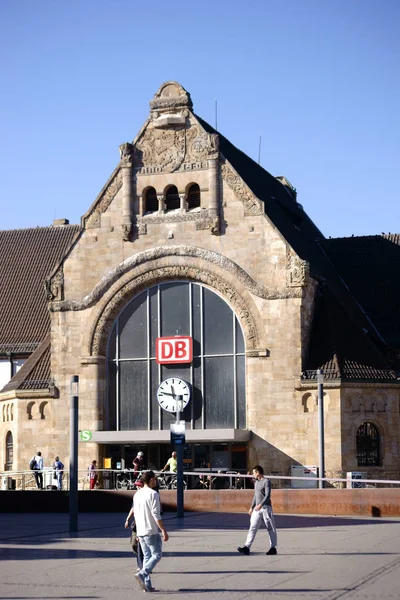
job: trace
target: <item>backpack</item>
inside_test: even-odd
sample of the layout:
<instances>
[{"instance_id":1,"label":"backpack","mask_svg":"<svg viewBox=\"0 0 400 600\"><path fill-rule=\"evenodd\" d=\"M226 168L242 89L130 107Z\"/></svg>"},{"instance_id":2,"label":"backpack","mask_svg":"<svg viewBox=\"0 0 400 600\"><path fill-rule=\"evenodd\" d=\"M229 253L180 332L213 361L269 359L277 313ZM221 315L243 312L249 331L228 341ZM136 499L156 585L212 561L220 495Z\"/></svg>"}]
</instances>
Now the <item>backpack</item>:
<instances>
[{"instance_id":1,"label":"backpack","mask_svg":"<svg viewBox=\"0 0 400 600\"><path fill-rule=\"evenodd\" d=\"M36 462L35 457L33 457L30 462L29 465L30 470L35 470L36 466Z\"/></svg>"}]
</instances>

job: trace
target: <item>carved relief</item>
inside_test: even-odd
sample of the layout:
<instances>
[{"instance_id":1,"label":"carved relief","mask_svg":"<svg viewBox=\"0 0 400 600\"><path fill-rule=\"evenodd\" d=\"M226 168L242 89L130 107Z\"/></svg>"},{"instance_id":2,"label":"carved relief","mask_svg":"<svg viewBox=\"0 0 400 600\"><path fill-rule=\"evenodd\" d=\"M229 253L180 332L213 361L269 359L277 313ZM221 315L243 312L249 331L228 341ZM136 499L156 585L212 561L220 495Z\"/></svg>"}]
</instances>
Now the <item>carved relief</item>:
<instances>
[{"instance_id":1,"label":"carved relief","mask_svg":"<svg viewBox=\"0 0 400 600\"><path fill-rule=\"evenodd\" d=\"M244 207L245 216L250 215L260 215L264 212L262 204L254 195L240 177L233 169L231 166L226 163L222 165L221 170L222 176L224 180L233 191L238 199L243 203Z\"/></svg>"},{"instance_id":2,"label":"carved relief","mask_svg":"<svg viewBox=\"0 0 400 600\"><path fill-rule=\"evenodd\" d=\"M193 125L188 131L187 138L188 136L188 151L184 161L189 162L194 162L206 159L214 159L218 158L218 134L210 134L201 129L198 125Z\"/></svg>"},{"instance_id":3,"label":"carved relief","mask_svg":"<svg viewBox=\"0 0 400 600\"><path fill-rule=\"evenodd\" d=\"M119 146L119 147L121 163L126 166L132 166L133 162L134 154L134 147L132 144L128 143L124 143Z\"/></svg>"},{"instance_id":4,"label":"carved relief","mask_svg":"<svg viewBox=\"0 0 400 600\"><path fill-rule=\"evenodd\" d=\"M161 281L177 279L185 279L203 283L218 291L228 301L244 328L248 350L258 347L258 336L256 326L248 306L240 295L225 281L213 273L196 267L182 266L174 266L172 267L163 267L149 271L133 279L120 288L103 311L96 324L93 332L90 353L92 355L104 355L108 336L116 317L128 299Z\"/></svg>"},{"instance_id":5,"label":"carved relief","mask_svg":"<svg viewBox=\"0 0 400 600\"><path fill-rule=\"evenodd\" d=\"M143 136L138 142L135 147L134 156L135 167L141 168L146 166L159 167L161 172L165 172L170 173L178 169L184 160L186 152L186 129L174 130L158 130L154 129L150 126L148 126Z\"/></svg>"},{"instance_id":6,"label":"carved relief","mask_svg":"<svg viewBox=\"0 0 400 600\"><path fill-rule=\"evenodd\" d=\"M289 251L287 256L286 279L287 285L290 287L300 287L306 285L306 279L308 271L308 263L300 258Z\"/></svg>"},{"instance_id":7,"label":"carved relief","mask_svg":"<svg viewBox=\"0 0 400 600\"><path fill-rule=\"evenodd\" d=\"M189 94L181 85L174 81L170 81L163 84L156 93L154 97L150 102L150 107L152 112L156 111L161 112L175 108L174 112L178 112L178 109L191 109L193 105ZM158 117L157 113L153 116Z\"/></svg>"},{"instance_id":8,"label":"carved relief","mask_svg":"<svg viewBox=\"0 0 400 600\"><path fill-rule=\"evenodd\" d=\"M79 299L51 303L50 308L51 312L74 310L83 310L94 305L115 282L122 276L140 265L153 260L171 256L201 259L220 268L224 271L228 272L245 286L248 291L261 298L266 299L299 298L302 292L301 288L293 288L271 289L260 285L232 260L218 253L198 247L181 245L183 246L162 246L144 251L128 258L108 272L86 297Z\"/></svg>"},{"instance_id":9,"label":"carved relief","mask_svg":"<svg viewBox=\"0 0 400 600\"><path fill-rule=\"evenodd\" d=\"M122 237L123 241L130 241L133 227L132 224L122 224Z\"/></svg>"},{"instance_id":10,"label":"carved relief","mask_svg":"<svg viewBox=\"0 0 400 600\"><path fill-rule=\"evenodd\" d=\"M48 301L62 301L64 298L64 279L63 266L61 265L57 271L53 276L46 279L45 284L46 294Z\"/></svg>"},{"instance_id":11,"label":"carved relief","mask_svg":"<svg viewBox=\"0 0 400 600\"><path fill-rule=\"evenodd\" d=\"M118 192L122 185L122 174L121 170L119 170L99 199L90 215L84 219L84 228L87 229L93 228L100 227L101 221L101 214L105 212Z\"/></svg>"}]
</instances>

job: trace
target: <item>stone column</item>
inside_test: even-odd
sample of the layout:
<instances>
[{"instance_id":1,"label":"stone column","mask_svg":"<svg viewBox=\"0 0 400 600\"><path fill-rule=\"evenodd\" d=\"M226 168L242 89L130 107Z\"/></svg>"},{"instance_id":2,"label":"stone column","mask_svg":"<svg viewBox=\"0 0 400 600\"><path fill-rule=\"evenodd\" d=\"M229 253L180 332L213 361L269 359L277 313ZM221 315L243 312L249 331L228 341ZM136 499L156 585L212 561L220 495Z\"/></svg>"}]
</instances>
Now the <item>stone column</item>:
<instances>
[{"instance_id":1,"label":"stone column","mask_svg":"<svg viewBox=\"0 0 400 600\"><path fill-rule=\"evenodd\" d=\"M165 207L164 194L157 194L158 204L158 209L159 213L161 213L165 211Z\"/></svg>"},{"instance_id":2,"label":"stone column","mask_svg":"<svg viewBox=\"0 0 400 600\"><path fill-rule=\"evenodd\" d=\"M121 165L122 177L122 236L124 241L129 241L132 230L132 209L134 197L133 172L132 165L133 167L133 148L132 144L126 143L120 146Z\"/></svg>"},{"instance_id":3,"label":"stone column","mask_svg":"<svg viewBox=\"0 0 400 600\"><path fill-rule=\"evenodd\" d=\"M186 194L185 193L181 193L179 194L180 200L180 211L182 212L186 212L187 208L186 198Z\"/></svg>"},{"instance_id":4,"label":"stone column","mask_svg":"<svg viewBox=\"0 0 400 600\"><path fill-rule=\"evenodd\" d=\"M210 158L209 161L209 195L210 199L209 206L209 214L212 223L210 228L212 233L215 234L219 232L219 218L220 214L219 205L219 199L218 162L218 158Z\"/></svg>"}]
</instances>

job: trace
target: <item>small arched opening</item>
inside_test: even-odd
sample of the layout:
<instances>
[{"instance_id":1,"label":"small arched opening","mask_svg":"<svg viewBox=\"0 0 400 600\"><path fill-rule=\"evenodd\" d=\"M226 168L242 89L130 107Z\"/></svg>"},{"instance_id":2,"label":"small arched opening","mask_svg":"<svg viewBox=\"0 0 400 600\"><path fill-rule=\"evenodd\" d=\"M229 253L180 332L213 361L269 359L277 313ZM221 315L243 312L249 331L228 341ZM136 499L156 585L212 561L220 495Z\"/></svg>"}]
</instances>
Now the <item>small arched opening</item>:
<instances>
[{"instance_id":1,"label":"small arched opening","mask_svg":"<svg viewBox=\"0 0 400 600\"><path fill-rule=\"evenodd\" d=\"M358 466L379 466L381 461L380 454L380 436L377 428L372 422L364 422L358 427L356 435L356 446L357 462Z\"/></svg>"},{"instance_id":2,"label":"small arched opening","mask_svg":"<svg viewBox=\"0 0 400 600\"><path fill-rule=\"evenodd\" d=\"M153 188L155 187L151 187L146 190L145 195L144 212L149 213L153 212L157 212L159 208L158 200L156 190Z\"/></svg>"},{"instance_id":3,"label":"small arched opening","mask_svg":"<svg viewBox=\"0 0 400 600\"><path fill-rule=\"evenodd\" d=\"M167 191L165 196L166 212L170 211L175 210L180 208L180 197L176 186L170 186Z\"/></svg>"},{"instance_id":4,"label":"small arched opening","mask_svg":"<svg viewBox=\"0 0 400 600\"><path fill-rule=\"evenodd\" d=\"M198 184L194 182L189 188L187 194L187 209L190 210L201 207L200 206L201 202L200 192L200 188Z\"/></svg>"}]
</instances>

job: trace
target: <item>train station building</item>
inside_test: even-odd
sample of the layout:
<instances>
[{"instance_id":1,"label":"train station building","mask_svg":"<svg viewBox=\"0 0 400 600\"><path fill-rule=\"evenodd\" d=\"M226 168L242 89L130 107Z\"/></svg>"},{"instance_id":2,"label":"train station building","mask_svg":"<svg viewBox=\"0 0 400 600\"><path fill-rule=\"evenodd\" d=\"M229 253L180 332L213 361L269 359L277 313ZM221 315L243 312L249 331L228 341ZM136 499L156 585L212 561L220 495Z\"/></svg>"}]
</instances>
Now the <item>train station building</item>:
<instances>
[{"instance_id":1,"label":"train station building","mask_svg":"<svg viewBox=\"0 0 400 600\"><path fill-rule=\"evenodd\" d=\"M205 468L243 471L260 462L268 473L290 475L292 466L318 465L318 420L317 369L324 371L325 475L340 476L347 471L365 471L371 477L400 479L400 401L399 374L400 322L398 304L400 238L395 235L326 239L298 201L296 190L285 176L273 176L195 114L190 94L176 82L163 83L150 103L150 115L133 142L120 145L120 159L113 173L104 175L105 185L76 226L61 218L48 227L0 232L0 462L5 470L27 469L31 456L40 449L48 466L58 454L67 468L69 459L70 378L79 375L79 430L90 432L90 440L79 445L81 470L97 458L99 466L129 466L137 451L144 451L148 467L162 467L170 452L170 425L176 418L176 407L168 401L179 402L186 429L185 470Z\"/></svg>"}]
</instances>

